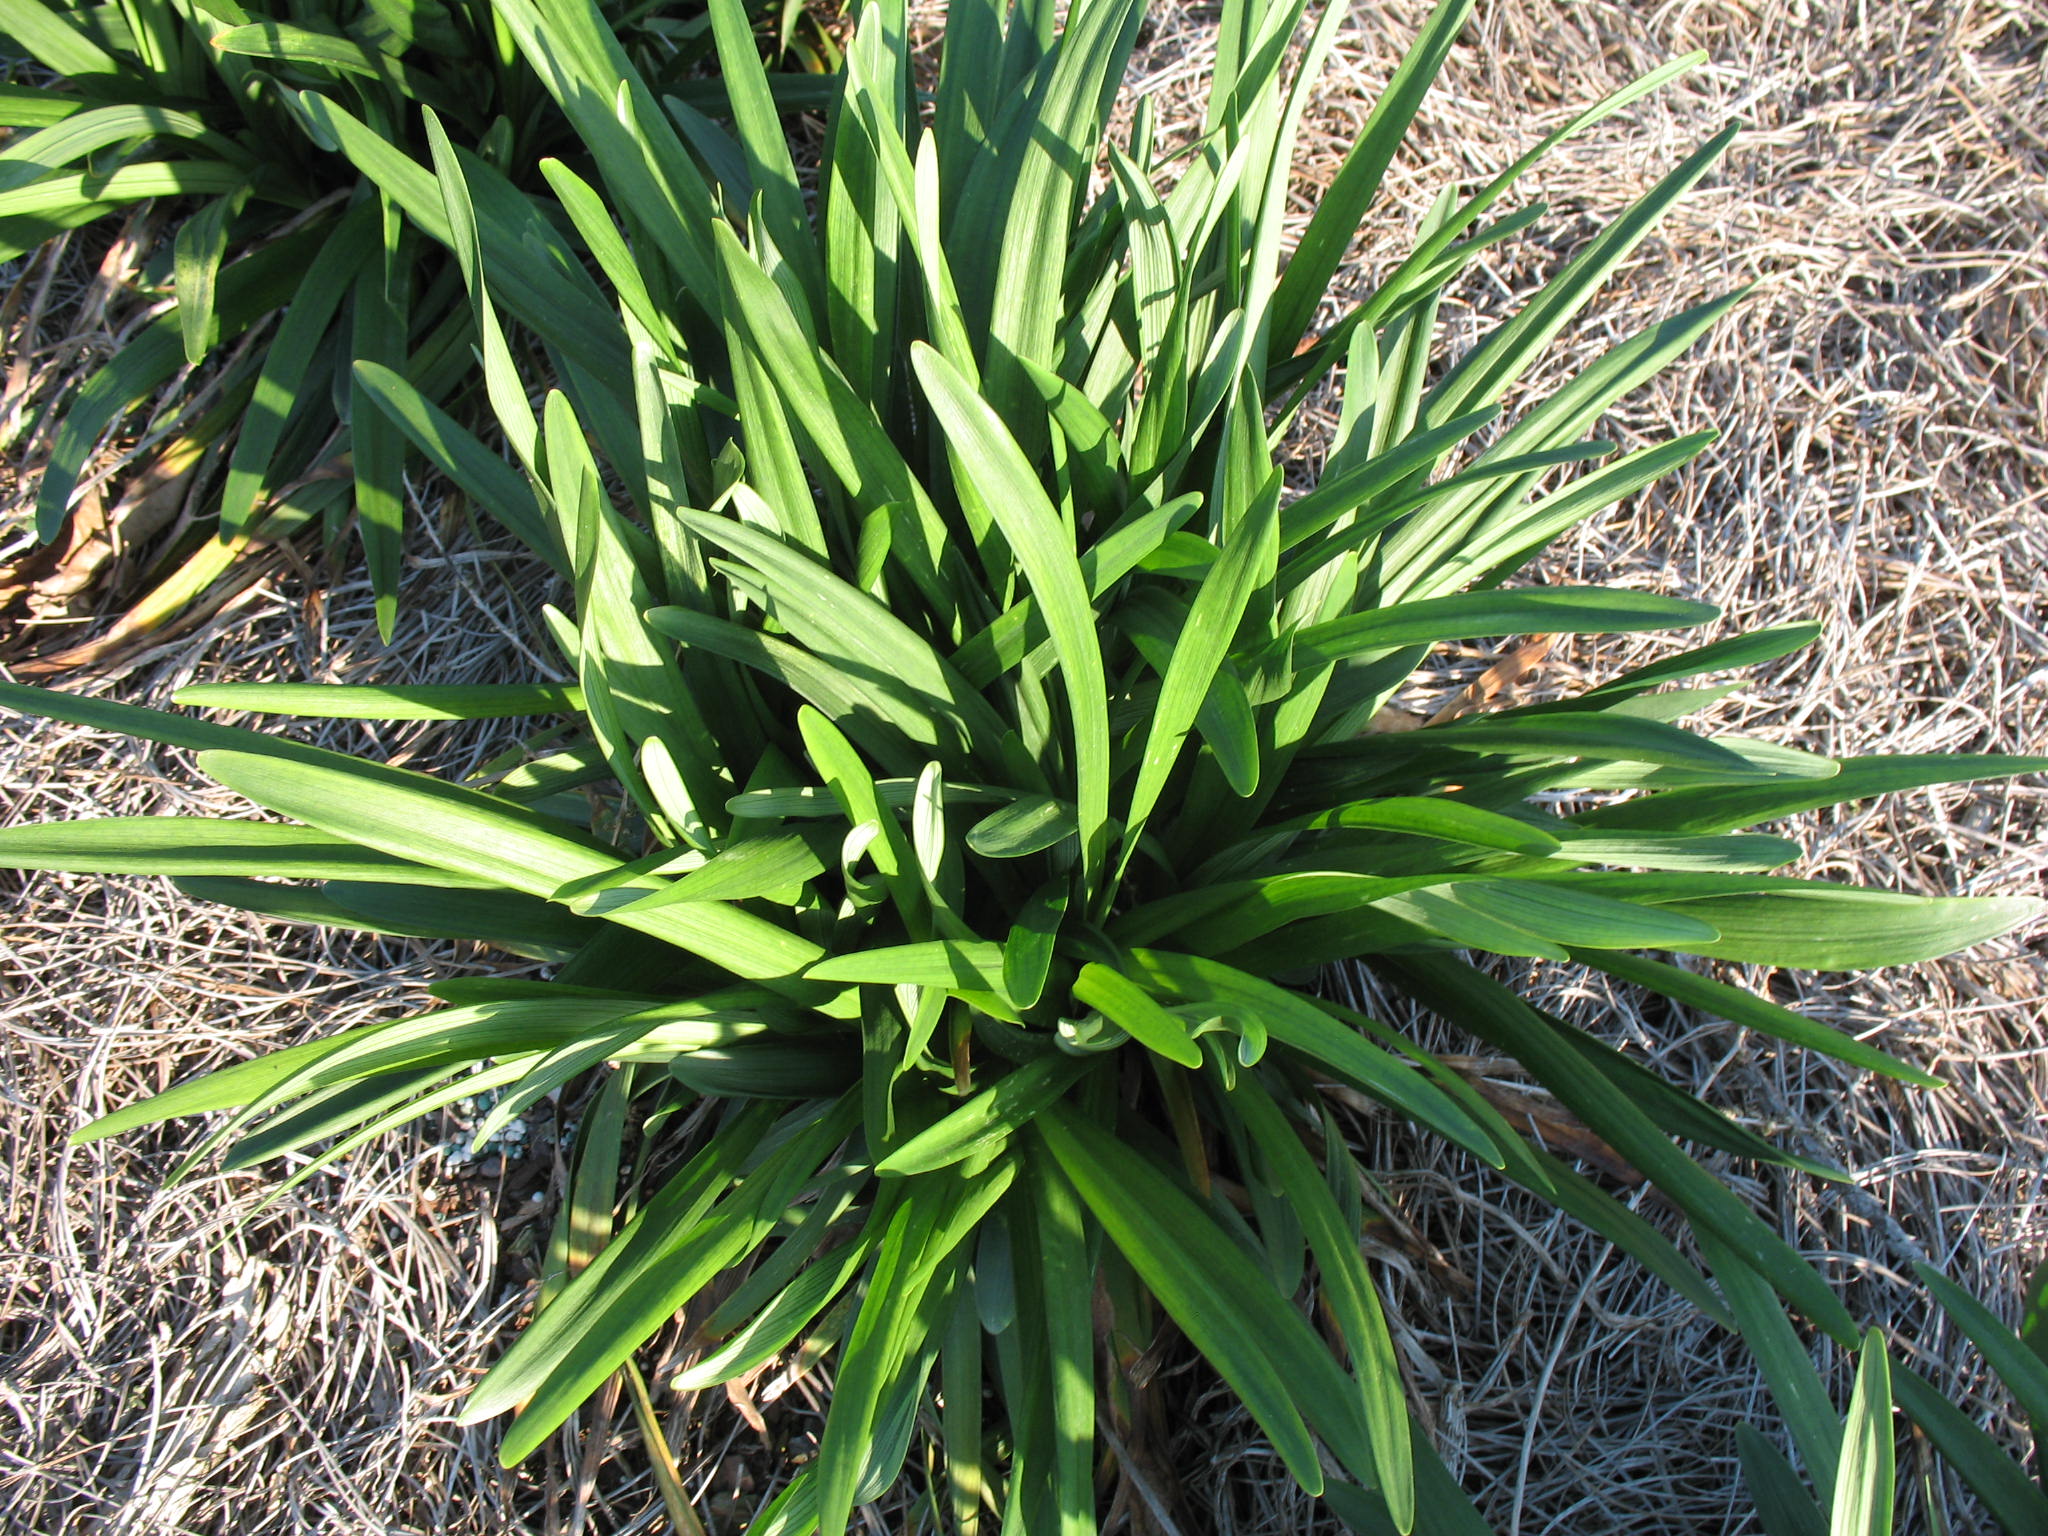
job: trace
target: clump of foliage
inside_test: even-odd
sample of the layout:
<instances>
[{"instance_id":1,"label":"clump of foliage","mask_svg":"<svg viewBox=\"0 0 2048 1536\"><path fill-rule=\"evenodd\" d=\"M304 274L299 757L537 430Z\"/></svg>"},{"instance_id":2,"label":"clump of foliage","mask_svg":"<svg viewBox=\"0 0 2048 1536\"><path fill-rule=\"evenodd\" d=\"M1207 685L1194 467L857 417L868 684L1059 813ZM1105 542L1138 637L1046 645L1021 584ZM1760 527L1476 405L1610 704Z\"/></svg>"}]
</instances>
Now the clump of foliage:
<instances>
[{"instance_id":1,"label":"clump of foliage","mask_svg":"<svg viewBox=\"0 0 2048 1536\"><path fill-rule=\"evenodd\" d=\"M1478 636L1697 627L1714 609L1640 591L1508 584L1552 538L1701 453L1711 433L1620 451L1585 434L1736 302L1723 296L1631 336L1499 426L1503 396L1728 142L1723 133L1666 176L1470 352L1437 368L1437 300L1475 255L1542 216L1495 210L1545 150L1690 66L1682 60L1587 110L1478 192L1442 198L1410 258L1318 335L1323 295L1470 3L1443 0L1286 259L1281 238L1295 130L1344 13L1320 12L1289 74L1306 0L1230 0L1199 141L1162 155L1142 103L1126 136L1105 132L1143 12L1137 0L953 6L935 90L914 92L903 5L870 2L849 46L815 198L799 178L737 0L710 7L733 125L665 113L588 0L501 0L495 14L581 136L590 176L550 163L544 208L433 124L431 164L408 159L345 102L309 90L293 105L463 270L490 397L517 470L447 419L388 357L359 359L355 380L453 479L571 575L574 604L546 616L576 684L466 688L198 687L183 703L362 718L556 716L547 746L488 782L461 785L221 724L11 688L6 703L198 750L203 771L285 822L152 818L21 828L0 835L8 865L174 874L196 892L297 920L481 938L566 963L553 981L446 981L442 1009L274 1053L110 1116L86 1135L217 1109L231 1168L317 1148L293 1183L385 1128L485 1090L502 1095L480 1136L538 1099L598 1075L535 1317L473 1395L472 1420L515 1410L503 1455L526 1457L694 1298L710 1305L684 1387L731 1380L806 1337L837 1352L822 1449L753 1521L755 1533L831 1530L899 1476L920 1414L943 1431L943 1499L960 1531L1089 1532L1103 1492L1097 1421L1127 1428L1143 1393L1132 1362L1170 1323L1238 1393L1292 1476L1363 1530L1482 1530L1409 1412L1360 1232L1365 1178L1322 1105L1336 1082L1462 1147L1591 1226L1756 1346L1815 1481L1878 1488L1889 1391L2013 1529L2039 1529L2048 1500L1966 1417L1871 1345L1848 1452L1787 1312L1853 1348L1861 1337L1829 1283L1681 1144L1830 1176L1516 993L1483 956L1577 962L1787 1043L1923 1086L1922 1071L1765 999L1646 952L1836 970L1919 961L2006 932L2036 904L1907 896L1773 874L1801 851L1757 824L1901 788L2048 768L2042 760L1908 756L1841 762L1679 723L1727 690L1693 681L1787 655L1811 624L1716 640L1565 698L1389 733L1372 722L1435 643ZM1349 961L1515 1060L1682 1211L1704 1265L1521 1131L1403 1030L1317 996L1317 968ZM1310 391L1341 377L1342 413L1318 485L1290 500L1274 450ZM535 411L500 314L541 337L561 380ZM681 1159L666 1179L620 1178L637 1133Z\"/></svg>"},{"instance_id":2,"label":"clump of foliage","mask_svg":"<svg viewBox=\"0 0 2048 1536\"><path fill-rule=\"evenodd\" d=\"M437 247L424 247L384 195L294 108L298 91L313 88L343 103L396 153L424 153L423 110L443 117L479 160L525 181L538 157L574 146L564 117L523 62L493 8L466 0L306 0L266 11L227 0L0 0L0 57L33 62L55 82L0 84L0 128L17 130L0 150L0 262L23 256L61 232L129 212L146 200L172 200L185 210L146 273L174 302L70 398L46 407L63 413L37 490L36 537L47 542L61 531L79 479L104 433L193 366L229 356L216 404L178 392L152 425L177 439L171 458L232 433L232 449L215 509L222 542L278 536L323 517L333 532L354 508L386 638L395 613L402 534L404 437L383 412L356 406L350 363L363 359L402 369L425 398L445 405L472 377L474 336L459 274ZM705 85L683 81L709 51L708 20L699 6L665 16L644 5L610 4L637 71L701 103ZM774 47L796 47L800 12L784 6Z\"/></svg>"}]
</instances>

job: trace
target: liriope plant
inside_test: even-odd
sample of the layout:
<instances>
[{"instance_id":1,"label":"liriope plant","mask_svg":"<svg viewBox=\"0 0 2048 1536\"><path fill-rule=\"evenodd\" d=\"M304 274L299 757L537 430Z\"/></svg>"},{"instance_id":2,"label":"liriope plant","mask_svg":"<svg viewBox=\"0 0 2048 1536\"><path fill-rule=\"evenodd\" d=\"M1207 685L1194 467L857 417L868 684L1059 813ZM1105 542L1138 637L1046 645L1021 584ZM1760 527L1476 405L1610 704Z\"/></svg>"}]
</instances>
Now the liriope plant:
<instances>
[{"instance_id":1,"label":"liriope plant","mask_svg":"<svg viewBox=\"0 0 2048 1536\"><path fill-rule=\"evenodd\" d=\"M1496 210L1546 149L1688 68L1686 59L1587 109L1488 185L1438 202L1411 257L1318 333L1322 297L1470 3L1444 0L1399 68L1291 253L1281 239L1295 134L1343 13L1288 0L1227 3L1200 135L1163 149L1141 102L1126 134L1106 130L1142 15L1138 0L953 6L935 85L915 90L902 5L868 4L850 43L815 194L799 176L736 0L711 6L729 102L721 115L666 114L586 0L500 0L497 15L582 136L582 169L550 163L545 207L435 129L431 164L409 160L332 98L295 101L463 271L508 464L375 359L355 379L448 475L568 575L574 599L545 617L575 682L474 688L194 687L181 703L332 718L550 718L534 752L483 781L455 783L219 723L9 687L8 705L197 750L205 773L283 821L116 818L0 833L7 865L174 875L195 893L295 920L484 939L562 964L552 980L453 979L433 989L445 1007L270 1054L108 1116L87 1137L191 1112L226 1112L199 1154L238 1167L296 1153L295 1183L373 1135L455 1100L498 1094L480 1136L550 1093L594 1091L532 1319L469 1400L471 1421L508 1413L504 1459L526 1458L650 1340L694 1302L685 1390L739 1378L801 1341L835 1365L820 1451L752 1520L754 1533L834 1532L900 1476L920 1422L944 1441L934 1498L961 1532L1094 1531L1146 1395L1139 1361L1175 1328L1237 1394L1292 1477L1360 1530L1484 1530L1409 1411L1374 1276L1359 1247L1366 1178L1323 1105L1334 1083L1459 1146L1599 1232L1752 1345L1790 1409L1809 1477L1880 1484L1876 1365L1843 1440L1789 1318L1857 1348L1863 1335L1830 1284L1684 1145L1832 1177L1518 994L1488 956L1571 962L1861 1069L1932 1087L1917 1067L1663 955L1841 970L1918 961L1993 937L2035 914L2034 902L1915 897L1781 875L1799 846L1755 827L1817 807L1924 785L2048 769L2048 759L1927 756L1839 761L1681 724L1729 686L1706 681L1796 650L1810 623L1705 643L1578 694L1394 733L1374 721L1436 643L1481 636L1698 627L1713 608L1631 590L1510 583L1551 539L1702 452L1708 433L1622 452L1586 436L1606 410L1713 326L1735 295L1660 321L1501 420L1507 392L1728 142L1723 133L1668 175L1469 352L1438 368L1437 300L1475 255L1541 216ZM1349 962L1512 1058L1666 1196L1691 1231L1685 1248L1517 1128L1405 1031L1318 994L1319 968ZM2012 1531L2042 1529L2048 1500L1969 1418L1903 1365L1887 1388ZM1290 496L1275 452L1307 397L1335 380L1343 403L1316 487ZM508 326L548 351L558 384L535 409ZM636 1137L676 1162L653 1180Z\"/></svg>"},{"instance_id":2,"label":"liriope plant","mask_svg":"<svg viewBox=\"0 0 2048 1536\"><path fill-rule=\"evenodd\" d=\"M364 359L402 368L412 386L442 405L462 393L472 373L469 307L446 253L423 245L371 182L292 109L300 89L318 88L399 150L424 151L422 111L438 111L483 159L524 180L537 157L574 146L566 124L489 5L471 0L302 0L245 7L236 0L0 0L0 66L38 76L1 84L0 263L28 254L62 233L162 204L166 237L140 281L169 302L75 391L44 400L50 446L37 483L34 537L57 538L103 435L146 405L166 464L188 466L217 444L226 448L225 478L200 504L219 537L163 596L218 573L248 544L324 519L334 531L354 512L385 638L396 614L403 518L405 437L383 412L352 407L351 362ZM632 59L683 95L701 98L705 82L682 80L710 50L702 5L665 10L613 2L605 8L630 40ZM215 391L177 387L183 370L211 362L226 369ZM793 44L797 11L787 7L772 49Z\"/></svg>"}]
</instances>

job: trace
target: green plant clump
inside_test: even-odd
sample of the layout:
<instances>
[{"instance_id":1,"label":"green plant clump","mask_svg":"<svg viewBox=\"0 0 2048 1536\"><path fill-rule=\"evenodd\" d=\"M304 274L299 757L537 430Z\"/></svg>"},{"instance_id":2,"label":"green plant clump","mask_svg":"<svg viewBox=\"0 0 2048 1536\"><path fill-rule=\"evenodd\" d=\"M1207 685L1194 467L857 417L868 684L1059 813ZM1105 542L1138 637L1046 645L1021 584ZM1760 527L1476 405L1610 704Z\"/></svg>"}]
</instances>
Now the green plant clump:
<instances>
[{"instance_id":1,"label":"green plant clump","mask_svg":"<svg viewBox=\"0 0 2048 1536\"><path fill-rule=\"evenodd\" d=\"M565 119L522 60L504 23L482 0L297 0L269 11L228 0L0 0L0 60L34 61L55 83L0 83L0 128L17 130L0 149L0 263L22 256L59 234L160 200L178 207L174 235L143 274L173 301L70 399L48 405L61 414L36 494L36 537L47 542L62 530L81 477L106 430L149 402L188 366L225 361L217 399L175 387L150 426L172 441L165 460L183 465L220 438L232 439L224 482L210 505L224 549L200 563L209 577L248 537L277 538L319 518L336 528L355 510L386 639L395 616L402 540L404 435L384 412L356 408L349 367L358 359L399 367L426 398L446 405L473 375L473 332L460 274L439 249L424 250L391 201L296 110L297 92L312 87L341 102L395 153L425 153L422 111L440 113L482 161L526 182L538 158L574 144ZM699 4L665 16L647 5L607 0L606 15L630 40L633 65L685 97L703 98L704 83L683 81L709 51L708 20ZM774 48L798 46L797 13L785 6Z\"/></svg>"},{"instance_id":2,"label":"green plant clump","mask_svg":"<svg viewBox=\"0 0 2048 1536\"><path fill-rule=\"evenodd\" d=\"M525 1458L693 1298L710 1308L681 1387L732 1380L805 1338L834 1347L835 1383L818 1458L787 1481L749 1529L831 1533L899 1477L921 1418L944 1440L932 1497L961 1532L1087 1533L1115 1476L1096 1426L1127 1426L1141 1392L1127 1366L1171 1324L1236 1392L1293 1478L1361 1530L1484 1530L1410 1415L1360 1230L1365 1178L1322 1107L1333 1082L1461 1147L1593 1228L1755 1345L1815 1484L1878 1484L1888 1390L2013 1531L2048 1529L2048 1502L2014 1462L1912 1370L1869 1355L1848 1451L1787 1311L1852 1349L1863 1339L1831 1285L1680 1143L1829 1176L1516 993L1484 956L1577 962L1774 1038L1921 1086L1934 1080L1878 1048L1644 951L1835 971L1924 960L2012 929L2035 903L1906 896L1772 874L1801 850L1755 825L1877 793L2046 768L2043 759L1900 757L1841 762L1679 723L1727 689L1694 681L1786 655L1816 633L1804 624L1706 643L1572 697L1387 733L1371 722L1436 643L1473 637L1698 627L1713 608L1631 590L1507 584L1552 538L1700 454L1711 433L1619 451L1586 435L1607 409L1716 324L1731 294L1632 335L1497 428L1503 396L1729 142L1725 132L1682 163L1463 357L1435 367L1437 300L1474 256L1542 215L1497 210L1548 148L1692 66L1684 59L1588 109L1476 193L1444 193L1407 261L1318 335L1322 298L1470 4L1439 5L1284 262L1282 228L1296 128L1344 13L1294 0L1227 0L1200 138L1164 154L1141 101L1125 135L1105 131L1143 14L1138 0L954 4L935 85L916 91L901 0L865 7L836 90L817 195L800 180L738 0L710 8L730 105L723 118L666 114L588 0L500 0L494 14L580 134L584 173L550 163L543 206L432 125L431 164L408 159L338 98L302 91L292 106L462 266L489 395L517 470L438 412L385 353L357 361L355 380L451 478L573 576L574 604L546 616L576 684L462 688L199 686L181 703L361 718L554 716L549 745L487 783L454 783L219 724L10 687L9 705L197 750L207 774L285 821L114 819L0 833L8 865L173 874L196 893L305 922L475 937L564 962L554 981L448 980L438 1010L276 1052L109 1116L85 1136L216 1110L230 1168L314 1149L288 1187L387 1127L488 1089L501 1095L481 1135L543 1096L597 1080L535 1316L469 1400L471 1421L513 1411L503 1456ZM1350 961L1515 1061L1684 1213L1692 1254L1526 1136L1404 1031L1316 995L1317 968ZM1275 451L1311 391L1340 378L1342 414L1316 488L1290 500ZM534 410L502 316L540 337L562 368ZM644 1135L674 1171L620 1181Z\"/></svg>"}]
</instances>

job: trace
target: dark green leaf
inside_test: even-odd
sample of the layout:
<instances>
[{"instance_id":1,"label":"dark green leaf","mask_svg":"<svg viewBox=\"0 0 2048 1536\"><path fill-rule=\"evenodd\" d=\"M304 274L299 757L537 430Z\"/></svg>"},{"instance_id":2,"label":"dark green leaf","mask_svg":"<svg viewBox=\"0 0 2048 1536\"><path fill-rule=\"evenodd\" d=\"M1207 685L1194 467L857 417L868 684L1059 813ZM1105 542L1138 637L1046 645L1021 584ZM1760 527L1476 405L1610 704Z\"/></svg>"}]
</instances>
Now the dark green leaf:
<instances>
[{"instance_id":1,"label":"dark green leaf","mask_svg":"<svg viewBox=\"0 0 2048 1536\"><path fill-rule=\"evenodd\" d=\"M1928 786L2024 775L2048 774L2048 757L1929 755L1867 757L1843 761L1840 772L1823 780L1796 784L1776 784L1676 791L1591 809L1574 818L1579 825L1703 834L1726 832L1822 807Z\"/></svg>"},{"instance_id":2,"label":"dark green leaf","mask_svg":"<svg viewBox=\"0 0 2048 1536\"><path fill-rule=\"evenodd\" d=\"M1085 1058L1051 1055L1016 1068L923 1131L900 1145L876 1165L876 1172L885 1176L913 1176L943 1168L996 1148L1048 1106L1057 1102L1094 1063Z\"/></svg>"},{"instance_id":3,"label":"dark green leaf","mask_svg":"<svg viewBox=\"0 0 2048 1536\"><path fill-rule=\"evenodd\" d=\"M455 685L389 685L221 683L189 685L172 696L175 703L197 707L305 717L371 720L461 720L578 712L584 707L580 691L570 686L551 684Z\"/></svg>"},{"instance_id":4,"label":"dark green leaf","mask_svg":"<svg viewBox=\"0 0 2048 1536\"><path fill-rule=\"evenodd\" d=\"M1041 1113L1033 1125L1095 1218L1196 1348L1235 1390L1296 1481L1309 1492L1320 1492L1324 1480L1305 1420L1335 1430L1356 1476L1370 1476L1360 1408L1326 1348L1240 1247L1191 1199L1116 1139L1079 1116L1054 1107Z\"/></svg>"}]
</instances>

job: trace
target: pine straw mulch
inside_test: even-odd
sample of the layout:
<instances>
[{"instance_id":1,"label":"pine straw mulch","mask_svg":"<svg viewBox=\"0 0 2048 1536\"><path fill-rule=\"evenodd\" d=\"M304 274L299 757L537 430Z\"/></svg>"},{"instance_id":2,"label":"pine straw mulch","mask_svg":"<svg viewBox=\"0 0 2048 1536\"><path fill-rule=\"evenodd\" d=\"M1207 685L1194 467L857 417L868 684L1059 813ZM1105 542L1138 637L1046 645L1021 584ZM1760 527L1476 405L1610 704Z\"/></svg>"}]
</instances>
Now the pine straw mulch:
<instances>
[{"instance_id":1,"label":"pine straw mulch","mask_svg":"<svg viewBox=\"0 0 2048 1536\"><path fill-rule=\"evenodd\" d=\"M1826 634L1716 707L1719 722L1825 752L2042 750L2048 713L2048 302L2048 11L2029 3L1817 5L1781 0L1660 8L1499 0L1460 44L1349 277L1360 290L1389 268L1443 181L1488 175L1572 109L1676 52L1707 47L1710 66L1558 154L1530 185L1552 218L1469 278L1444 313L1452 345L1465 345L1689 148L1733 115L1750 125L1733 153L1581 318L1532 388L1653 319L1741 282L1759 287L1715 335L1602 429L1625 444L1715 425L1724 437L1696 466L1557 546L1542 574L1670 591L1723 604L1731 629L1816 616ZM492 1433L452 1425L460 1395L520 1307L553 1196L562 1105L482 1162L457 1157L459 1122L392 1135L251 1217L276 1175L202 1175L169 1194L160 1181L203 1130L180 1124L67 1151L62 1138L85 1119L217 1063L415 1006L422 983L480 957L448 946L342 938L191 903L163 881L9 877L9 994L0 1007L0 1122L7 1182L0 1255L0 1530L31 1532L626 1532L665 1524L623 1403L516 1477L496 1470ZM1370 1241L1419 1414L1503 1533L1731 1533L1757 1530L1733 1464L1734 1425L1775 1420L1741 1351L1610 1250L1472 1165L1365 1111L1345 1123L1384 1186ZM2048 1247L2048 966L2036 931L1943 963L1851 979L1750 972L1743 980L1943 1073L1947 1093L1907 1093L1552 967L1533 980L1554 1006L1798 1150L1849 1170L1849 1187L1719 1165L1909 1358L2017 1449L2025 1430L1963 1342L1913 1295L1907 1267L1926 1258L2011 1315L2019 1283ZM539 596L517 562L423 516L399 644L378 648L359 581L322 589L290 564L254 588L240 615L132 661L99 687L137 701L203 677L461 681L556 675L527 621ZM1905 890L2040 894L2048 864L2039 784L1920 792L1803 819L1807 872ZM1267 1536L1335 1529L1288 1486L1247 1420L1193 1368L1163 1372L1177 1530ZM50 725L11 722L3 759L8 819L232 808L179 754ZM764 1435L721 1397L657 1404L710 1528L725 1533L815 1433L830 1374L817 1370L777 1396L757 1385ZM1329 175L1422 9L1403 0L1355 16L1315 108L1311 175ZM1159 14L1139 68L1167 130L1183 120L1213 12ZM1976 1506L1912 1439L1901 1446L1902 1532L1989 1531ZM1661 637L1555 647L1507 684L1524 696L1574 688L1676 646ZM417 764L462 769L506 739L474 730L411 726L373 739ZM1424 712L1521 662L1446 656L1405 702ZM902 1495L863 1516L868 1531L929 1530L915 1463ZM1429 1044L1469 1054L1470 1040L1421 1021ZM364 750L369 731L336 725L318 739ZM1498 1063L1472 1060L1507 1095L1523 1090Z\"/></svg>"}]
</instances>

